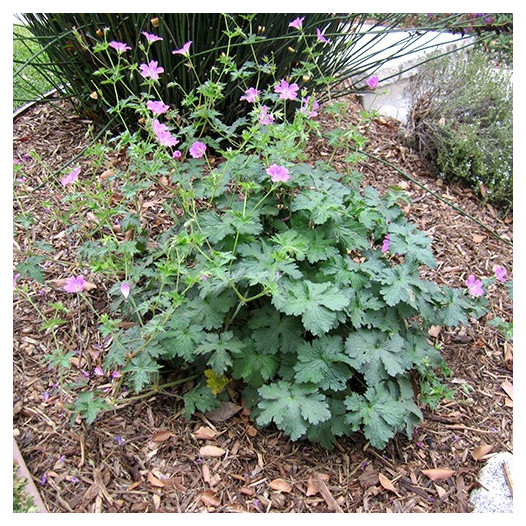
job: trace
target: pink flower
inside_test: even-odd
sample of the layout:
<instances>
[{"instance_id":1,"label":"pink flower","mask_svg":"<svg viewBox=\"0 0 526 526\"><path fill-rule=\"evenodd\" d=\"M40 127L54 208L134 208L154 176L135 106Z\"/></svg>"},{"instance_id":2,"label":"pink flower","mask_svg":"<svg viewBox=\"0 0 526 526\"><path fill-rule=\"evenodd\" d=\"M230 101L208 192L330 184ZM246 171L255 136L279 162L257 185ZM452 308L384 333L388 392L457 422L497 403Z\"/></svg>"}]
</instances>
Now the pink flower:
<instances>
[{"instance_id":1,"label":"pink flower","mask_svg":"<svg viewBox=\"0 0 526 526\"><path fill-rule=\"evenodd\" d=\"M251 103L255 102L260 92L260 91L255 88L251 87L245 91L245 95L241 96L239 100L246 100L247 102Z\"/></svg>"},{"instance_id":2,"label":"pink flower","mask_svg":"<svg viewBox=\"0 0 526 526\"><path fill-rule=\"evenodd\" d=\"M496 279L502 282L506 282L507 281L505 276L507 275L507 270L502 267L497 265L494 270L495 272Z\"/></svg>"},{"instance_id":3,"label":"pink flower","mask_svg":"<svg viewBox=\"0 0 526 526\"><path fill-rule=\"evenodd\" d=\"M149 44L153 43L157 41L162 41L163 39L163 38L153 34L151 34L145 31L142 32L142 33L146 38Z\"/></svg>"},{"instance_id":4,"label":"pink flower","mask_svg":"<svg viewBox=\"0 0 526 526\"><path fill-rule=\"evenodd\" d=\"M175 54L180 54L184 56L188 56L189 54L189 49L193 41L188 41L190 42L185 43L181 49L173 50L172 53Z\"/></svg>"},{"instance_id":5,"label":"pink flower","mask_svg":"<svg viewBox=\"0 0 526 526\"><path fill-rule=\"evenodd\" d=\"M103 370L101 366L98 366L94 368L94 371L93 371L96 376L104 376L104 374Z\"/></svg>"},{"instance_id":6,"label":"pink flower","mask_svg":"<svg viewBox=\"0 0 526 526\"><path fill-rule=\"evenodd\" d=\"M176 160L180 159L182 156L182 152L179 150L175 150L173 153L173 158Z\"/></svg>"},{"instance_id":7,"label":"pink flower","mask_svg":"<svg viewBox=\"0 0 526 526\"><path fill-rule=\"evenodd\" d=\"M290 100L295 100L297 97L297 91L299 90L299 86L295 83L289 85L283 78L278 85L274 89L275 92L280 94L280 99L285 100L289 99Z\"/></svg>"},{"instance_id":8,"label":"pink flower","mask_svg":"<svg viewBox=\"0 0 526 526\"><path fill-rule=\"evenodd\" d=\"M163 68L158 66L158 61L151 60L148 65L144 63L140 65L141 72L140 70L141 75L145 78L149 77L156 81L159 77L159 74L164 72Z\"/></svg>"},{"instance_id":9,"label":"pink flower","mask_svg":"<svg viewBox=\"0 0 526 526\"><path fill-rule=\"evenodd\" d=\"M161 101L148 101L147 104L147 108L155 114L159 114L157 115L164 114L169 108L169 106L165 104Z\"/></svg>"},{"instance_id":10,"label":"pink flower","mask_svg":"<svg viewBox=\"0 0 526 526\"><path fill-rule=\"evenodd\" d=\"M326 38L323 34L319 28L316 28L317 36L318 41L325 43L332 44L332 41Z\"/></svg>"},{"instance_id":11,"label":"pink flower","mask_svg":"<svg viewBox=\"0 0 526 526\"><path fill-rule=\"evenodd\" d=\"M13 280L13 290L15 290L17 285L16 286L17 279L21 276L19 275L21 274L17 273L15 275L14 273Z\"/></svg>"},{"instance_id":12,"label":"pink flower","mask_svg":"<svg viewBox=\"0 0 526 526\"><path fill-rule=\"evenodd\" d=\"M166 125L162 124L156 119L152 119L152 128L157 138L161 145L169 147L173 147L179 143L179 140L175 137L172 136Z\"/></svg>"},{"instance_id":13,"label":"pink flower","mask_svg":"<svg viewBox=\"0 0 526 526\"><path fill-rule=\"evenodd\" d=\"M189 150L190 155L194 158L200 158L204 155L206 150L206 145L203 143L198 141L193 143Z\"/></svg>"},{"instance_id":14,"label":"pink flower","mask_svg":"<svg viewBox=\"0 0 526 526\"><path fill-rule=\"evenodd\" d=\"M123 282L120 286L120 291L123 296L127 299L129 297L130 291L130 286L127 282Z\"/></svg>"},{"instance_id":15,"label":"pink flower","mask_svg":"<svg viewBox=\"0 0 526 526\"><path fill-rule=\"evenodd\" d=\"M64 186L75 182L78 178L80 171L80 167L78 167L73 170L69 172L66 176L61 179L61 184Z\"/></svg>"},{"instance_id":16,"label":"pink flower","mask_svg":"<svg viewBox=\"0 0 526 526\"><path fill-rule=\"evenodd\" d=\"M21 164L20 161L20 160L13 158L13 165L16 165Z\"/></svg>"},{"instance_id":17,"label":"pink flower","mask_svg":"<svg viewBox=\"0 0 526 526\"><path fill-rule=\"evenodd\" d=\"M292 27L299 30L302 29L303 19L304 21L305 17L299 17L289 23L289 27Z\"/></svg>"},{"instance_id":18,"label":"pink flower","mask_svg":"<svg viewBox=\"0 0 526 526\"><path fill-rule=\"evenodd\" d=\"M311 98L310 96L307 97L302 99L303 104L301 108L300 109L301 113L306 114L308 114L309 119L318 115L317 111L319 108L319 103L314 99L312 106L310 102Z\"/></svg>"},{"instance_id":19,"label":"pink flower","mask_svg":"<svg viewBox=\"0 0 526 526\"><path fill-rule=\"evenodd\" d=\"M125 43L114 41L109 42L109 46L116 50L118 53L122 53L126 51L131 49L132 48Z\"/></svg>"},{"instance_id":20,"label":"pink flower","mask_svg":"<svg viewBox=\"0 0 526 526\"><path fill-rule=\"evenodd\" d=\"M258 116L259 123L262 125L269 125L273 123L274 119L273 115L268 113L268 109L266 105L262 105L260 113Z\"/></svg>"},{"instance_id":21,"label":"pink flower","mask_svg":"<svg viewBox=\"0 0 526 526\"><path fill-rule=\"evenodd\" d=\"M288 181L290 178L289 172L287 168L283 166L280 166L274 163L265 171L270 177L273 182Z\"/></svg>"},{"instance_id":22,"label":"pink flower","mask_svg":"<svg viewBox=\"0 0 526 526\"><path fill-rule=\"evenodd\" d=\"M111 378L117 379L121 377L122 375L121 373L117 371L113 371L111 375L113 377Z\"/></svg>"},{"instance_id":23,"label":"pink flower","mask_svg":"<svg viewBox=\"0 0 526 526\"><path fill-rule=\"evenodd\" d=\"M474 296L480 296L484 295L484 291L480 280L476 280L474 276L470 275L466 281L465 283L468 288L470 294Z\"/></svg>"},{"instance_id":24,"label":"pink flower","mask_svg":"<svg viewBox=\"0 0 526 526\"><path fill-rule=\"evenodd\" d=\"M391 235L387 234L384 239L381 250L382 253L386 253L389 249L390 243L390 236Z\"/></svg>"},{"instance_id":25,"label":"pink flower","mask_svg":"<svg viewBox=\"0 0 526 526\"><path fill-rule=\"evenodd\" d=\"M370 76L372 77L368 78L366 82L368 86L372 89L375 89L378 85L379 84L379 80L377 76Z\"/></svg>"},{"instance_id":26,"label":"pink flower","mask_svg":"<svg viewBox=\"0 0 526 526\"><path fill-rule=\"evenodd\" d=\"M66 284L63 288L66 292L73 293L77 293L82 291L85 287L85 281L83 275L78 275L80 276L67 278Z\"/></svg>"}]
</instances>

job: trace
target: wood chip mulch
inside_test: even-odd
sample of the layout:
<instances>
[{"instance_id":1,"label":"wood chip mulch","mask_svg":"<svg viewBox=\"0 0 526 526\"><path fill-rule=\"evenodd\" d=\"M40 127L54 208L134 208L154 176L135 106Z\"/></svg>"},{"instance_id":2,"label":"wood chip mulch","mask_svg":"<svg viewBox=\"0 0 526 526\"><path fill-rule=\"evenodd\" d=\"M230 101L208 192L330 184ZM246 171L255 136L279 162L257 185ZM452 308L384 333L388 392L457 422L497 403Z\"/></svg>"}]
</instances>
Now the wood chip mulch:
<instances>
[{"instance_id":1,"label":"wood chip mulch","mask_svg":"<svg viewBox=\"0 0 526 526\"><path fill-rule=\"evenodd\" d=\"M50 513L204 512L299 513L325 512L346 513L463 513L472 511L468 493L478 486L477 475L487 455L512 450L513 410L513 348L488 321L495 316L512 321L513 304L501 288L487 291L493 305L490 315L464 329L443 330L429 338L441 342L443 354L452 373L444 382L456 392L454 399L443 401L435 411L423 405L425 419L412 438L397 435L382 453L369 446L361 434L339 440L332 452L306 442L292 442L272 428L257 430L246 411L240 409L233 415L199 415L189 422L182 417L182 405L174 398L158 395L127 404L117 411L103 414L93 426L80 422L70 425L70 414L59 394L53 394L58 378L42 358L55 348L49 331L39 331L41 321L33 307L14 293L13 388L13 433L28 468ZM76 116L66 104L34 106L14 121L13 155L17 159L30 152L37 152L43 163L31 159L23 166L27 179L13 203L15 217L23 211L33 213L33 227L17 231L14 238L14 265L25 259L39 240L53 244L53 257L45 268L47 285L34 287L32 300L47 315L51 314L50 302L60 302L71 308L62 344L74 348L79 329L92 364L100 360L104 345L95 322L86 310L79 325L75 303L52 282L69 276L75 269L76 235L66 232L59 222L61 190L57 184L42 184L48 176L75 157L88 145L90 122ZM461 288L469 274L490 277L496 264L505 267L511 280L514 248L385 164L369 159L358 164L365 181L382 191L396 185L408 193L413 203L405 209L407 216L432 237L434 251L439 263L426 277ZM442 182L403 142L404 131L398 122L381 116L362 130L368 138L367 151L397 166L415 180L485 224L503 239L513 242L513 217L502 218L491 206L481 203L466 187ZM107 286L92 276L88 278L98 287L89 293L100 312L107 308ZM360 102L349 96L346 126L359 125ZM313 141L306 152L312 161L328 156L323 140ZM149 195L151 213L161 217L160 195ZM83 364L73 360L71 375L80 377ZM320 115L320 123L330 127L332 117ZM98 166L100 174L112 164Z\"/></svg>"}]
</instances>

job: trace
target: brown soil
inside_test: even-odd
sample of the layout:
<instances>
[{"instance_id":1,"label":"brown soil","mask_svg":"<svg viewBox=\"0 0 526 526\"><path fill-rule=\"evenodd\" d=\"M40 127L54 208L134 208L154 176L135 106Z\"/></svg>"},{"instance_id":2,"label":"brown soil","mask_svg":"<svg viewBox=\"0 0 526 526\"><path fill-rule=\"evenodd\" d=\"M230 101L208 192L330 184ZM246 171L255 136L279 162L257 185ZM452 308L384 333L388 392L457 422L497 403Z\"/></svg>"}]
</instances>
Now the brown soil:
<instances>
[{"instance_id":1,"label":"brown soil","mask_svg":"<svg viewBox=\"0 0 526 526\"><path fill-rule=\"evenodd\" d=\"M56 373L41 359L55 348L49 331L40 331L38 314L30 304L14 292L13 434L49 512L251 512L255 513L390 512L461 513L471 511L469 492L477 486L477 475L484 459L478 459L482 446L488 446L489 454L512 450L512 347L488 321L494 316L512 320L512 303L500 286L487 291L493 305L490 315L459 330L444 330L430 338L441 343L444 357L453 374L445 382L457 392L453 400L444 400L435 411L422 404L425 419L412 438L397 436L382 453L369 446L361 434L339 440L333 452L308 443L291 441L272 428L257 430L244 410L223 421L199 414L190 422L181 417L182 406L175 398L157 395L125 405L117 411L103 414L92 426L79 421L71 427L65 399L55 393ZM33 303L50 316L49 302L60 301L72 309L68 322L60 331L63 346L75 349L79 329L91 365L99 362L104 343L88 310L78 320L76 303L52 282L75 273L76 234L67 232L51 211L60 209L63 189L45 179L79 154L89 142L85 135L91 123L74 115L66 104L34 106L14 121L14 157L20 158L26 152L37 152L44 164L31 160L24 165L27 182L16 190L19 200L14 200L14 215L32 211L35 221L29 230L19 229L14 238L14 264L24 260L36 241L48 241L54 248L52 259L45 267L47 285L30 285ZM506 268L512 279L513 247L385 164L368 159L359 165L365 181L382 191L391 186L401 186L413 199L406 215L431 236L439 266L428 274L437 282L462 287L468 274L490 277L496 263ZM512 217L502 219L493 208L478 201L467 188L444 183L402 142L403 132L396 121L379 117L364 131L369 139L367 150L405 171L409 176L488 226L502 238L512 241ZM92 275L88 278L98 287L89 293L95 307L102 313L108 304L107 286ZM307 152L312 160L328 155L323 141L317 140ZM355 98L348 98L349 123L357 123L360 107ZM431 469L453 470L445 479L433 481L424 471ZM162 214L156 203L162 194L147 196L152 204L149 210L162 224ZM85 364L74 357L70 375L80 377ZM206 456L202 446L215 445L223 450L220 456ZM323 126L330 126L330 117L320 116ZM115 161L97 169L101 173Z\"/></svg>"}]
</instances>

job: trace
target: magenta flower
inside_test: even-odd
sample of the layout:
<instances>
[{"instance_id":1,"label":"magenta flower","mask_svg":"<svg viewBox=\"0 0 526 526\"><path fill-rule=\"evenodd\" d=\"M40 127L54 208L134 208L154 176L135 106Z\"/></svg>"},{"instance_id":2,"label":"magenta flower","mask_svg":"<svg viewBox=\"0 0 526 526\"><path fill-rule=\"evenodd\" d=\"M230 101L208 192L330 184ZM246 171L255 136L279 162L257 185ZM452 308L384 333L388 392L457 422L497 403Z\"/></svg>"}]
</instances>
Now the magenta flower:
<instances>
[{"instance_id":1,"label":"magenta flower","mask_svg":"<svg viewBox=\"0 0 526 526\"><path fill-rule=\"evenodd\" d=\"M113 371L111 375L113 377L111 378L117 379L121 377L122 375L121 373L115 370L116 371Z\"/></svg>"},{"instance_id":2,"label":"magenta flower","mask_svg":"<svg viewBox=\"0 0 526 526\"><path fill-rule=\"evenodd\" d=\"M158 115L166 113L166 112L169 108L169 106L165 104L161 101L148 101L147 104L147 108L155 114L159 114Z\"/></svg>"},{"instance_id":3,"label":"magenta flower","mask_svg":"<svg viewBox=\"0 0 526 526\"><path fill-rule=\"evenodd\" d=\"M484 291L482 287L482 284L480 280L476 280L474 276L470 275L466 281L465 283L468 288L470 294L474 296L480 296L484 295Z\"/></svg>"},{"instance_id":4,"label":"magenta flower","mask_svg":"<svg viewBox=\"0 0 526 526\"><path fill-rule=\"evenodd\" d=\"M21 164L20 161L20 160L13 158L13 165L16 165Z\"/></svg>"},{"instance_id":5,"label":"magenta flower","mask_svg":"<svg viewBox=\"0 0 526 526\"><path fill-rule=\"evenodd\" d=\"M386 253L389 249L390 243L390 236L388 233L384 238L381 250L382 253Z\"/></svg>"},{"instance_id":6,"label":"magenta flower","mask_svg":"<svg viewBox=\"0 0 526 526\"><path fill-rule=\"evenodd\" d=\"M370 76L372 77L368 78L366 82L368 86L372 89L375 89L378 85L379 84L379 80L377 76Z\"/></svg>"},{"instance_id":7,"label":"magenta flower","mask_svg":"<svg viewBox=\"0 0 526 526\"><path fill-rule=\"evenodd\" d=\"M130 293L130 286L127 282L123 282L120 286L120 291L123 296L127 299Z\"/></svg>"},{"instance_id":8,"label":"magenta flower","mask_svg":"<svg viewBox=\"0 0 526 526\"><path fill-rule=\"evenodd\" d=\"M15 275L14 273L13 280L13 290L15 290L17 285L16 286L17 279L21 276L19 275L21 274L17 273Z\"/></svg>"},{"instance_id":9,"label":"magenta flower","mask_svg":"<svg viewBox=\"0 0 526 526\"><path fill-rule=\"evenodd\" d=\"M78 178L80 171L80 167L78 167L73 170L69 172L66 176L61 179L61 184L64 186L75 182Z\"/></svg>"},{"instance_id":10,"label":"magenta flower","mask_svg":"<svg viewBox=\"0 0 526 526\"><path fill-rule=\"evenodd\" d=\"M262 125L269 125L273 123L274 119L273 115L268 113L268 109L266 105L262 105L260 113L258 116L259 123Z\"/></svg>"},{"instance_id":11,"label":"magenta flower","mask_svg":"<svg viewBox=\"0 0 526 526\"><path fill-rule=\"evenodd\" d=\"M142 32L142 33L146 38L149 44L153 43L157 41L161 41L164 39L154 34L151 34L145 31Z\"/></svg>"},{"instance_id":12,"label":"magenta flower","mask_svg":"<svg viewBox=\"0 0 526 526\"><path fill-rule=\"evenodd\" d=\"M80 276L67 278L66 285L62 288L67 292L72 293L76 293L80 292L84 289L85 285L85 281L83 275L78 275Z\"/></svg>"},{"instance_id":13,"label":"magenta flower","mask_svg":"<svg viewBox=\"0 0 526 526\"><path fill-rule=\"evenodd\" d=\"M332 41L326 38L323 34L319 28L316 28L317 36L318 41L325 43L332 44Z\"/></svg>"},{"instance_id":14,"label":"magenta flower","mask_svg":"<svg viewBox=\"0 0 526 526\"><path fill-rule=\"evenodd\" d=\"M290 178L289 172L287 168L283 166L280 166L274 163L265 171L270 177L273 182L288 181Z\"/></svg>"},{"instance_id":15,"label":"magenta flower","mask_svg":"<svg viewBox=\"0 0 526 526\"><path fill-rule=\"evenodd\" d=\"M182 156L182 152L179 150L175 150L173 153L173 158L176 160L180 159Z\"/></svg>"},{"instance_id":16,"label":"magenta flower","mask_svg":"<svg viewBox=\"0 0 526 526\"><path fill-rule=\"evenodd\" d=\"M247 102L251 103L255 102L260 92L260 91L255 88L251 87L245 91L245 95L241 96L239 100L246 100Z\"/></svg>"},{"instance_id":17,"label":"magenta flower","mask_svg":"<svg viewBox=\"0 0 526 526\"><path fill-rule=\"evenodd\" d=\"M96 376L104 376L104 372L101 366L98 366L94 368L94 371L93 371Z\"/></svg>"},{"instance_id":18,"label":"magenta flower","mask_svg":"<svg viewBox=\"0 0 526 526\"><path fill-rule=\"evenodd\" d=\"M109 46L116 50L119 53L123 53L128 50L132 50L130 49L132 48L125 43L114 41L109 42Z\"/></svg>"},{"instance_id":19,"label":"magenta flower","mask_svg":"<svg viewBox=\"0 0 526 526\"><path fill-rule=\"evenodd\" d=\"M302 107L300 109L301 113L306 114L308 114L308 117L311 118L317 116L318 114L317 110L319 109L319 103L314 99L311 105L311 101L311 97L309 96L307 97L302 99L302 103L303 103Z\"/></svg>"},{"instance_id":20,"label":"magenta flower","mask_svg":"<svg viewBox=\"0 0 526 526\"><path fill-rule=\"evenodd\" d=\"M175 137L172 136L167 126L161 123L156 119L152 119L152 128L157 138L161 145L169 147L173 147L179 143L179 140Z\"/></svg>"},{"instance_id":21,"label":"magenta flower","mask_svg":"<svg viewBox=\"0 0 526 526\"><path fill-rule=\"evenodd\" d=\"M289 27L292 27L299 30L302 29L303 19L304 21L305 17L299 17L289 23Z\"/></svg>"},{"instance_id":22,"label":"magenta flower","mask_svg":"<svg viewBox=\"0 0 526 526\"><path fill-rule=\"evenodd\" d=\"M299 90L299 86L296 83L290 84L283 79L282 79L279 84L275 86L274 91L280 94L280 99L285 100L295 100L297 97L297 91Z\"/></svg>"},{"instance_id":23,"label":"magenta flower","mask_svg":"<svg viewBox=\"0 0 526 526\"><path fill-rule=\"evenodd\" d=\"M180 54L184 56L188 56L189 54L189 49L193 41L188 41L190 42L185 43L181 49L173 50L172 53L175 54Z\"/></svg>"},{"instance_id":24,"label":"magenta flower","mask_svg":"<svg viewBox=\"0 0 526 526\"><path fill-rule=\"evenodd\" d=\"M163 68L158 66L158 61L151 60L148 65L144 63L140 65L141 72L140 70L141 75L145 78L149 77L156 81L159 77L159 74L164 72Z\"/></svg>"},{"instance_id":25,"label":"magenta flower","mask_svg":"<svg viewBox=\"0 0 526 526\"><path fill-rule=\"evenodd\" d=\"M206 150L206 145L203 143L198 141L193 143L189 150L190 155L194 158L200 158L204 155Z\"/></svg>"},{"instance_id":26,"label":"magenta flower","mask_svg":"<svg viewBox=\"0 0 526 526\"><path fill-rule=\"evenodd\" d=\"M507 270L502 267L497 265L494 270L495 272L496 279L502 282L506 282L507 281L505 276L507 275Z\"/></svg>"}]
</instances>

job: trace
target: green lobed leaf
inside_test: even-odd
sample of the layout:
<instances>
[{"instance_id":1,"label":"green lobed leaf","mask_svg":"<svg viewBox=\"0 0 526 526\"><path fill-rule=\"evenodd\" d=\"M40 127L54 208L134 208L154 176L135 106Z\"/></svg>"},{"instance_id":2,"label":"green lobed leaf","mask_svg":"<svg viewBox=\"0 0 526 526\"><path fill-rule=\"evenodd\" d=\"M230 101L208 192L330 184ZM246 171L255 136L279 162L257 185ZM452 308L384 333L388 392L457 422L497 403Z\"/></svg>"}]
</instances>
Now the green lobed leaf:
<instances>
[{"instance_id":1,"label":"green lobed leaf","mask_svg":"<svg viewBox=\"0 0 526 526\"><path fill-rule=\"evenodd\" d=\"M392 396L386 388L381 385L376 386L374 385L367 389L364 395L353 393L345 399L345 405L348 412L346 418L347 423L351 425L353 431L358 431L361 427L366 437L375 448L380 449L384 449L388 441L393 437L396 432L402 428L405 422L406 411L402 404Z\"/></svg>"},{"instance_id":2,"label":"green lobed leaf","mask_svg":"<svg viewBox=\"0 0 526 526\"><path fill-rule=\"evenodd\" d=\"M220 400L214 395L209 387L205 385L199 385L183 395L183 398L185 407L183 415L186 419L190 419L196 411L205 413L220 406Z\"/></svg>"},{"instance_id":3,"label":"green lobed leaf","mask_svg":"<svg viewBox=\"0 0 526 526\"><path fill-rule=\"evenodd\" d=\"M237 338L232 331L225 331L220 334L210 333L206 333L202 334L201 342L195 350L195 354L208 354L209 356L207 363L214 372L219 376L226 372L232 365L232 354L239 354L246 350L250 343Z\"/></svg>"},{"instance_id":4,"label":"green lobed leaf","mask_svg":"<svg viewBox=\"0 0 526 526\"><path fill-rule=\"evenodd\" d=\"M374 385L381 381L393 376L403 373L405 369L403 352L404 342L403 338L398 334L391 335L377 330L371 330L361 329L357 331L349 334L345 342L345 349L348 355L352 360L352 364L355 369L363 374L368 385Z\"/></svg>"},{"instance_id":5,"label":"green lobed leaf","mask_svg":"<svg viewBox=\"0 0 526 526\"><path fill-rule=\"evenodd\" d=\"M311 384L292 384L282 380L275 383L258 388L258 393L261 399L258 404L260 412L256 419L258 425L264 426L274 422L277 427L289 435L292 440L297 440L305 434L310 424L316 424L326 421L332 416L325 395L316 392L316 386Z\"/></svg>"},{"instance_id":6,"label":"green lobed leaf","mask_svg":"<svg viewBox=\"0 0 526 526\"><path fill-rule=\"evenodd\" d=\"M284 278L280 283L280 290L272 297L272 302L277 309L289 315L301 316L304 327L316 336L326 333L342 319L338 314L350 303L350 292L346 290L341 290L331 283L315 283L308 280L293 282Z\"/></svg>"},{"instance_id":7,"label":"green lobed leaf","mask_svg":"<svg viewBox=\"0 0 526 526\"><path fill-rule=\"evenodd\" d=\"M351 361L344 351L343 339L339 336L324 336L314 339L312 342L304 342L297 347L298 362L294 368L296 373L295 378L296 382L300 383L312 383L318 385L325 390L339 391L345 389L348 381L352 375L349 365Z\"/></svg>"}]
</instances>

